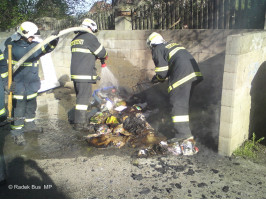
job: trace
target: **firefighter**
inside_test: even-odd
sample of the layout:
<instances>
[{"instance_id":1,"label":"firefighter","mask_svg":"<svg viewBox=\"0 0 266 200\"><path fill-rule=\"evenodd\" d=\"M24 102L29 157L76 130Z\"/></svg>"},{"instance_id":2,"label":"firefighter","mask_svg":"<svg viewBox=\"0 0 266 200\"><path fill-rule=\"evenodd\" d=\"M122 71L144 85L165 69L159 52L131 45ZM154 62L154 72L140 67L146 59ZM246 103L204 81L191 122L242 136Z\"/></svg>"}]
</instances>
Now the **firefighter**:
<instances>
[{"instance_id":1,"label":"firefighter","mask_svg":"<svg viewBox=\"0 0 266 200\"><path fill-rule=\"evenodd\" d=\"M0 76L0 123L5 120L6 115L5 100L4 84L5 84L3 80L2 76Z\"/></svg>"},{"instance_id":2,"label":"firefighter","mask_svg":"<svg viewBox=\"0 0 266 200\"><path fill-rule=\"evenodd\" d=\"M193 140L195 142L190 130L189 123L189 104L191 89L198 82L203 79L197 63L193 57L185 48L180 45L176 43L167 43L159 33L154 32L147 38L147 45L151 48L152 52L152 58L154 62L155 66L155 74L152 79L152 83L164 82L167 77L168 79L168 91L170 98L170 103L172 107L171 113L172 117L172 121L174 125L175 135L175 139L181 143Z\"/></svg>"},{"instance_id":3,"label":"firefighter","mask_svg":"<svg viewBox=\"0 0 266 200\"><path fill-rule=\"evenodd\" d=\"M25 61L13 75L13 82L15 83L15 87L13 93L13 114L14 120L11 124L11 134L14 139L14 142L19 145L25 145L24 132L42 132L42 129L37 127L35 123L35 118L37 106L37 100L36 100L40 86L40 78L38 74L39 70L39 58L47 53L51 52L56 46L59 39L55 39L38 50ZM38 28L33 22L26 21L19 26L16 34L16 38L10 36L5 42L5 51L4 53L5 59L8 59L8 53L7 46L12 44L12 65L14 65L27 53L39 43L34 41L34 37L39 34ZM56 33L52 33L52 35L58 34L58 30Z\"/></svg>"},{"instance_id":4,"label":"firefighter","mask_svg":"<svg viewBox=\"0 0 266 200\"><path fill-rule=\"evenodd\" d=\"M5 91L7 87L7 78L8 74L7 69L7 63L5 57L4 59L4 55L0 49L0 123L5 120L6 116L5 99Z\"/></svg>"},{"instance_id":5,"label":"firefighter","mask_svg":"<svg viewBox=\"0 0 266 200\"><path fill-rule=\"evenodd\" d=\"M5 120L6 114L5 103L5 99L4 86L2 81L2 77L0 75L0 129L1 127L1 122ZM0 152L0 185L4 184L6 179L6 168L5 163L4 156L2 152ZM0 148L2 148L1 145ZM1 132L2 134L2 131Z\"/></svg>"},{"instance_id":6,"label":"firefighter","mask_svg":"<svg viewBox=\"0 0 266 200\"><path fill-rule=\"evenodd\" d=\"M97 28L97 24L93 20L86 18L82 23L82 27L88 28L89 32L85 32L79 31L76 35L71 42L71 51L72 55L71 60L71 80L73 81L76 94L76 102L74 114L74 129L78 131L86 130L87 118L87 110L90 109L90 98L92 95L92 84L96 84L96 81L100 79L97 75L96 71L95 62L98 59L100 59L102 63L102 67L105 67L104 60L108 59L107 58L107 53L105 49L94 34L98 31Z\"/></svg>"},{"instance_id":7,"label":"firefighter","mask_svg":"<svg viewBox=\"0 0 266 200\"><path fill-rule=\"evenodd\" d=\"M2 125L1 121L2 122L6 119L6 115L5 100L4 83L4 78L6 78L6 74L5 73L1 73L1 70L0 73L0 129ZM6 170L4 156L2 152L0 152L0 185L4 184L6 179ZM6 62L5 61L4 56L0 50L0 67L1 69L1 64ZM1 145L0 148L2 148ZM2 131L1 132L2 134Z\"/></svg>"}]
</instances>

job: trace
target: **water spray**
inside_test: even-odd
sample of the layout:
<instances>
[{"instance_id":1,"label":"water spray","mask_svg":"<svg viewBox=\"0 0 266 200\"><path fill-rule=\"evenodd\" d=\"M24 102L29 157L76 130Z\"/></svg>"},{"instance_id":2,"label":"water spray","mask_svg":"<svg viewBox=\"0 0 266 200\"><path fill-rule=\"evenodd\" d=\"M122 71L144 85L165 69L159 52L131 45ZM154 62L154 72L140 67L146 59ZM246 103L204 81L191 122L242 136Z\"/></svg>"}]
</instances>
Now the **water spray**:
<instances>
[{"instance_id":1,"label":"water spray","mask_svg":"<svg viewBox=\"0 0 266 200\"><path fill-rule=\"evenodd\" d=\"M118 81L113 74L105 62L105 59L101 59L101 71L100 88L102 88L111 86L115 86L113 87L118 88L119 84L118 85Z\"/></svg>"}]
</instances>

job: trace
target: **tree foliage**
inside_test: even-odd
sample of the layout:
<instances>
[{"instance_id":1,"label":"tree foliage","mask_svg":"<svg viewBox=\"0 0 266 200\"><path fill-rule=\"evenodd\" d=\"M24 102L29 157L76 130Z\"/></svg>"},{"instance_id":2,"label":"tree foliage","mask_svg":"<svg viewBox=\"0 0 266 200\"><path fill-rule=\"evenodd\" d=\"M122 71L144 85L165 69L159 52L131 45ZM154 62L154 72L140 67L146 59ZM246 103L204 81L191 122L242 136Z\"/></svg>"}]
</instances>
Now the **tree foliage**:
<instances>
[{"instance_id":1,"label":"tree foliage","mask_svg":"<svg viewBox=\"0 0 266 200\"><path fill-rule=\"evenodd\" d=\"M0 28L1 30L5 30L16 26L20 21L27 20L27 15L20 12L20 10L18 0L0 0L0 9L1 15L0 24Z\"/></svg>"},{"instance_id":2,"label":"tree foliage","mask_svg":"<svg viewBox=\"0 0 266 200\"><path fill-rule=\"evenodd\" d=\"M68 7L66 2L61 0L40 0L36 3L35 8L35 16L39 18L44 17L48 17L61 18L65 17L67 13Z\"/></svg>"},{"instance_id":3,"label":"tree foliage","mask_svg":"<svg viewBox=\"0 0 266 200\"><path fill-rule=\"evenodd\" d=\"M44 17L53 17L59 19L66 18L72 15L77 14L81 8L85 6L85 0L0 0L0 10L1 14L0 23L0 27L1 31L7 30L13 28L17 26L24 21L28 20L30 21L34 21L34 19Z\"/></svg>"}]
</instances>

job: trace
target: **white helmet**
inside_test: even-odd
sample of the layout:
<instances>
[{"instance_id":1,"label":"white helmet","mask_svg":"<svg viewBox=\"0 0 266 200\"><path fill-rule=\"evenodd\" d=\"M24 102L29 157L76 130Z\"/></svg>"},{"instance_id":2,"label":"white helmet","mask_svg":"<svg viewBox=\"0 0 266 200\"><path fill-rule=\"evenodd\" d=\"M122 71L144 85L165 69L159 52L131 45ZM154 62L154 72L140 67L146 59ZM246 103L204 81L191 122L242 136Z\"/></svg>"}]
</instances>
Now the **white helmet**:
<instances>
[{"instance_id":1,"label":"white helmet","mask_svg":"<svg viewBox=\"0 0 266 200\"><path fill-rule=\"evenodd\" d=\"M22 36L26 38L33 37L38 33L38 28L34 23L27 21L25 22L23 22L18 29L17 32L18 33Z\"/></svg>"},{"instance_id":2,"label":"white helmet","mask_svg":"<svg viewBox=\"0 0 266 200\"><path fill-rule=\"evenodd\" d=\"M88 18L85 18L82 23L83 28L84 27L88 27L91 28L92 32L94 33L98 31L96 22L95 22L92 20Z\"/></svg>"},{"instance_id":3,"label":"white helmet","mask_svg":"<svg viewBox=\"0 0 266 200\"><path fill-rule=\"evenodd\" d=\"M148 43L146 44L150 47L153 47L155 45L161 44L165 42L165 41L162 36L158 33L157 32L153 32L148 38L146 42Z\"/></svg>"}]
</instances>

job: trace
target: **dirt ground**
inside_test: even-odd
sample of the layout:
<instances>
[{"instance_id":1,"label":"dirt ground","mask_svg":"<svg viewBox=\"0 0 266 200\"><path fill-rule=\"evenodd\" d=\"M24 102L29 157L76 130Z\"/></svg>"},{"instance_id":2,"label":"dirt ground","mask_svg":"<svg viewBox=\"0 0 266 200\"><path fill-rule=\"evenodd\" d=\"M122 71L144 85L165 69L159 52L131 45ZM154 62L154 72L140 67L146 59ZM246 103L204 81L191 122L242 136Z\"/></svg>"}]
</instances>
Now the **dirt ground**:
<instances>
[{"instance_id":1,"label":"dirt ground","mask_svg":"<svg viewBox=\"0 0 266 200\"><path fill-rule=\"evenodd\" d=\"M136 158L136 149L128 147L121 148L109 147L100 149L89 147L83 137L85 133L74 131L68 121L68 112L74 104L73 91L68 88L54 90L52 93L45 93L38 97L38 102L45 102L38 107L37 124L44 128L44 133L40 134L33 133L25 135L27 142L26 146L18 146L14 144L10 135L8 125L1 127L1 151L4 155L6 164L8 177L5 185L0 186L0 198L56 198L103 199L150 199L154 198L175 199L198 199L203 198L222 199L265 199L266 173L266 150L262 151L261 158L256 161L233 157L225 157L218 155L216 151L207 148L205 144L196 143L200 150L197 155L190 156L159 155L146 158Z\"/></svg>"}]
</instances>

